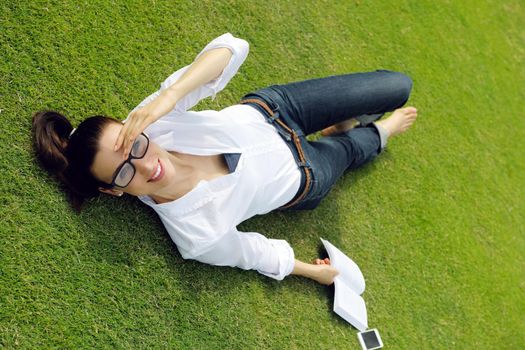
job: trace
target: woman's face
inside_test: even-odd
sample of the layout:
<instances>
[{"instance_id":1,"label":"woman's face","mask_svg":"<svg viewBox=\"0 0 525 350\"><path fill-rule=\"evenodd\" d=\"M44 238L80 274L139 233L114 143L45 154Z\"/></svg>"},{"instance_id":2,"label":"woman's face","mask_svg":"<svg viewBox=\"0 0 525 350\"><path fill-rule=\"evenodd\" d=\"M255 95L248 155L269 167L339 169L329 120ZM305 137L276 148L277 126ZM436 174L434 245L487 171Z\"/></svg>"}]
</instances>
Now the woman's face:
<instances>
[{"instance_id":1,"label":"woman's face","mask_svg":"<svg viewBox=\"0 0 525 350\"><path fill-rule=\"evenodd\" d=\"M150 195L159 194L164 187L168 186L175 173L175 170L169 158L169 153L154 143L150 141L149 146L144 156L140 159L130 159L136 170L134 176L130 183L124 188L115 187L113 191L101 190L102 192L116 194L120 191L136 196L141 195ZM122 126L120 123L109 123L104 129L99 141L99 149L92 164L91 169L94 176L101 181L110 184L116 175L116 170L127 160L123 158L123 148L114 152L114 147L118 136Z\"/></svg>"}]
</instances>

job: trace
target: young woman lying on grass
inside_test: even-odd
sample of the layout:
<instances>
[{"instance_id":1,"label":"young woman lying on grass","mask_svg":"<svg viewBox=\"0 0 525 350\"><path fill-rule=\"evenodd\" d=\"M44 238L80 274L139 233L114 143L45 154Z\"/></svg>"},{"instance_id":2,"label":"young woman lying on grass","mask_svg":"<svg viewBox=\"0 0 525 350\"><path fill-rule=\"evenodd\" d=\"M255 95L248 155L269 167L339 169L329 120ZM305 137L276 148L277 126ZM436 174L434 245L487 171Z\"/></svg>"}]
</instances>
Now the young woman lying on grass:
<instances>
[{"instance_id":1,"label":"young woman lying on grass","mask_svg":"<svg viewBox=\"0 0 525 350\"><path fill-rule=\"evenodd\" d=\"M85 120L75 129L63 115L54 111L39 111L33 115L33 140L37 156L44 168L56 176L69 189L74 207L79 210L84 200L102 193L120 197L125 193L137 197L156 211L183 257L215 265L253 269L278 281L290 274L305 276L323 284L331 284L338 272L325 260L315 259L312 265L295 259L293 250L285 240L269 239L259 233L237 231L237 225L257 214L264 214L274 210L295 210L315 208L345 171L355 169L375 158L382 150L389 139L405 131L416 120L417 112L413 107L401 108L408 99L412 84L411 79L400 73L382 70L373 72L340 75L279 85L273 85L245 95L239 103L221 110L189 111L200 100L221 91L236 73L248 55L249 43L226 33L211 41L199 54L193 63L175 72L162 83L160 89L141 102L128 116L124 124L113 118L94 116ZM316 141L307 141L306 135L321 131L322 137ZM385 112L394 111L387 119L377 121Z\"/></svg>"}]
</instances>

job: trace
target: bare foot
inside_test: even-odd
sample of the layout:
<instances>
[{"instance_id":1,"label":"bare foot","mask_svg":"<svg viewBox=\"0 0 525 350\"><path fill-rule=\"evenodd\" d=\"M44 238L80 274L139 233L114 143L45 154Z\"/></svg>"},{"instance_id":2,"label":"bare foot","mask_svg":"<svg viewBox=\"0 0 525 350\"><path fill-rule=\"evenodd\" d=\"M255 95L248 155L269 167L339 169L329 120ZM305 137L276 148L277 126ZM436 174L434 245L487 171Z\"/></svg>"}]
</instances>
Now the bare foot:
<instances>
[{"instance_id":1,"label":"bare foot","mask_svg":"<svg viewBox=\"0 0 525 350\"><path fill-rule=\"evenodd\" d=\"M315 274L316 275L312 278L321 284L327 285L331 285L333 283L334 279L339 273L336 269L330 266L330 260L327 258L323 259L316 259L312 262L316 265L318 265Z\"/></svg>"},{"instance_id":2,"label":"bare foot","mask_svg":"<svg viewBox=\"0 0 525 350\"><path fill-rule=\"evenodd\" d=\"M324 136L328 136L344 132L349 130L353 128L358 125L359 125L359 121L355 118L351 118L349 119L331 126L326 128L321 131L321 135Z\"/></svg>"},{"instance_id":3,"label":"bare foot","mask_svg":"<svg viewBox=\"0 0 525 350\"><path fill-rule=\"evenodd\" d=\"M413 107L405 107L407 108L396 109L391 116L383 120L378 121L375 123L386 129L389 134L389 137L395 136L407 130L414 122L417 117L417 109Z\"/></svg>"}]
</instances>

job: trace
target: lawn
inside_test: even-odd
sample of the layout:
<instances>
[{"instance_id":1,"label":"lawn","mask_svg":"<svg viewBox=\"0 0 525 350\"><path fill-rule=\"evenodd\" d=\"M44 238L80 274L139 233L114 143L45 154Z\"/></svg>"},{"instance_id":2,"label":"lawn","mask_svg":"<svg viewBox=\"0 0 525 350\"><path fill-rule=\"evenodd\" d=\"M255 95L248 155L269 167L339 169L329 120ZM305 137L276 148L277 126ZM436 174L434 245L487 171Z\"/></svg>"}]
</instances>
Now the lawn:
<instances>
[{"instance_id":1,"label":"lawn","mask_svg":"<svg viewBox=\"0 0 525 350\"><path fill-rule=\"evenodd\" d=\"M39 109L57 109L78 124L89 115L102 114L122 118L174 71L188 64L210 40L227 31L250 42L250 54L238 73L214 101L204 99L194 109L221 109L237 102L245 93L270 85L338 74L383 69L405 72L415 81L409 104L418 107L419 117L413 128L390 142L386 151L372 163L344 177L316 210L290 213L277 212L247 220L238 228L289 241L299 259L309 260L320 254L320 236L329 240L353 258L363 271L367 284L365 292L370 328L378 328L388 349L517 349L525 345L525 130L523 103L525 99L525 4L521 1L274 1L81 1L4 1L0 3L0 205L0 348L34 348L319 349L359 349L355 329L332 312L333 290L297 276L279 282L250 271L208 265L183 260L154 212L135 199L100 197L89 203L81 214L74 213L56 182L36 165L30 142L31 114Z\"/></svg>"}]
</instances>

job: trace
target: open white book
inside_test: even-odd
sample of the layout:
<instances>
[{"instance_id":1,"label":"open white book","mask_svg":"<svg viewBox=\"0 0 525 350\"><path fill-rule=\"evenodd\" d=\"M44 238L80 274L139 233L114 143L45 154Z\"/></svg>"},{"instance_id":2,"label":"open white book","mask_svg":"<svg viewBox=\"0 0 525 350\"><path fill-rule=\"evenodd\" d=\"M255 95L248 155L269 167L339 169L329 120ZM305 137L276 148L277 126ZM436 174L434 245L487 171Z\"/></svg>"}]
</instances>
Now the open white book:
<instances>
[{"instance_id":1,"label":"open white book","mask_svg":"<svg viewBox=\"0 0 525 350\"><path fill-rule=\"evenodd\" d=\"M334 282L335 289L334 302L334 312L340 316L355 327L360 331L366 330L368 326L366 306L364 300L360 295L364 292L365 286L365 281L362 273L356 263L329 242L321 238L321 240L328 253L330 261L332 266L339 271L339 275L335 277Z\"/></svg>"}]
</instances>

